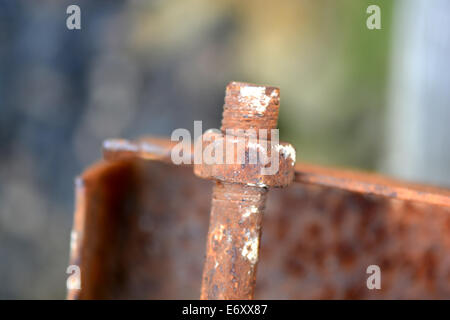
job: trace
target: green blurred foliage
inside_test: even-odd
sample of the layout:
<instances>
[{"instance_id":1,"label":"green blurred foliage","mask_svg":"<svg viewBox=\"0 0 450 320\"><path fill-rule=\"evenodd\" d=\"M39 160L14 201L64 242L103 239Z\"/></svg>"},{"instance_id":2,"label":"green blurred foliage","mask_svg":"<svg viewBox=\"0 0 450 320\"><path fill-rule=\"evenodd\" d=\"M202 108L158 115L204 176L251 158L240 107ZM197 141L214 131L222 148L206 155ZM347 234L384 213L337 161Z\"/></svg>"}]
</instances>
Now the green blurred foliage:
<instances>
[{"instance_id":1,"label":"green blurred foliage","mask_svg":"<svg viewBox=\"0 0 450 320\"><path fill-rule=\"evenodd\" d=\"M195 86L212 83L223 88L227 81L236 80L281 86L282 94L280 116L281 139L292 142L297 149L300 161L308 161L322 164L358 167L369 169L375 168L381 149L390 35L392 1L359 0L249 1L221 1L190 0L186 1L158 2L135 8L136 16L131 46L143 54L151 54L156 61L191 50L198 57L191 66L185 66L185 79L196 82ZM372 3L381 7L382 30L368 30L366 26L367 8ZM214 52L214 47L205 46L205 39L211 34L211 30L222 24L225 30L220 35L223 46Z\"/></svg>"}]
</instances>

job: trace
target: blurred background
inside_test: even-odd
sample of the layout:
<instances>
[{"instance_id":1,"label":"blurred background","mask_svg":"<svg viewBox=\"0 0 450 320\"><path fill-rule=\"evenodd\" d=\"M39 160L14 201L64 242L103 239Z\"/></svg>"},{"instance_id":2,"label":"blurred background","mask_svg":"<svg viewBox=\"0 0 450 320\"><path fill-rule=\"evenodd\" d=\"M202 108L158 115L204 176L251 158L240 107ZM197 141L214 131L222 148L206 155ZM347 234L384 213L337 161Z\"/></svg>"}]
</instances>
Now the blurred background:
<instances>
[{"instance_id":1,"label":"blurred background","mask_svg":"<svg viewBox=\"0 0 450 320\"><path fill-rule=\"evenodd\" d=\"M226 83L233 80L275 85L281 88L280 130L282 139L296 145L299 161L375 171L413 181L450 186L450 2L446 0L344 0L262 1L258 0L110 1L36 1L0 0L0 182L0 298L64 298L74 200L74 177L101 157L100 149L104 139L117 137L134 138L146 135L170 135L175 128L193 129L193 120L203 120L203 129L219 128ZM72 3L81 7L81 30L68 30L66 9ZM376 3L381 9L381 30L368 30L366 7Z\"/></svg>"}]
</instances>

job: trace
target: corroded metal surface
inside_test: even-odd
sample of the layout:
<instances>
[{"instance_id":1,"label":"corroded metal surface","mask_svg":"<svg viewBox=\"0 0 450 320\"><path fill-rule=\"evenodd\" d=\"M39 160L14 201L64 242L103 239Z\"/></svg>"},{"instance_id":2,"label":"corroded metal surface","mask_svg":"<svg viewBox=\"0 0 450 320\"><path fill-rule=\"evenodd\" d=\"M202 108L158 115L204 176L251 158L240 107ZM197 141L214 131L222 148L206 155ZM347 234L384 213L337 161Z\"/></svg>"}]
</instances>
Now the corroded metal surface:
<instances>
[{"instance_id":1,"label":"corroded metal surface","mask_svg":"<svg viewBox=\"0 0 450 320\"><path fill-rule=\"evenodd\" d=\"M84 223L73 228L78 230L78 246L71 256L70 264L80 265L81 271L81 290L71 290L68 298L87 299L122 299L197 298L200 289L202 262L204 255L209 206L209 201L204 201L204 197L211 197L211 183L197 178L192 174L192 167L177 166L175 170L171 170L171 165L153 161L126 161L102 162L90 168L78 178L77 189L78 199L85 199L76 203L75 219Z\"/></svg>"},{"instance_id":2,"label":"corroded metal surface","mask_svg":"<svg viewBox=\"0 0 450 320\"><path fill-rule=\"evenodd\" d=\"M205 132L200 143L206 142L205 150L211 146L216 147L214 152L223 156L210 164L204 159L201 163L194 162L194 172L198 177L216 180L213 192L209 229L206 245L206 257L202 276L201 299L253 299L258 261L262 219L268 188L286 186L291 183L294 177L295 150L289 146L293 154L279 152L277 148L272 148L270 131L277 126L279 103L279 88L236 82L232 82L227 85L222 123L221 133ZM274 166L276 161L277 167L269 174L264 174L267 165ZM276 158L272 163L265 163L262 158L263 155ZM281 150L286 150L286 145L275 144ZM241 154L238 149L239 144L243 146ZM248 160L254 154L254 162ZM261 154L259 149L263 149Z\"/></svg>"},{"instance_id":3,"label":"corroded metal surface","mask_svg":"<svg viewBox=\"0 0 450 320\"><path fill-rule=\"evenodd\" d=\"M347 170L328 168L304 163L296 166L296 175L295 182L307 183L338 188L354 192L378 195L395 199L405 200L409 200L442 206L450 207L450 191L446 189L404 182L376 174L354 171L356 170Z\"/></svg>"},{"instance_id":4,"label":"corroded metal surface","mask_svg":"<svg viewBox=\"0 0 450 320\"><path fill-rule=\"evenodd\" d=\"M284 189L276 189L268 192L264 219L255 295L256 299L346 299L431 298L450 299L450 208L417 201L402 201L374 195L366 195L333 188L296 182ZM103 299L126 298L159 299L196 299L200 290L201 277L209 214L212 183L195 177L190 166L177 166L159 161L129 159L121 161L97 164L81 176L77 185L78 199L75 220L83 222L75 228L79 233L77 245L73 247L72 261L81 266L81 290L72 296L81 299L94 298ZM381 290L368 290L366 268L373 263L381 267ZM326 181L327 171L315 168L315 173ZM222 230L225 237L230 231Z\"/></svg>"},{"instance_id":5,"label":"corroded metal surface","mask_svg":"<svg viewBox=\"0 0 450 320\"><path fill-rule=\"evenodd\" d=\"M450 207L450 190L431 186L421 185L398 180L379 175L353 170L348 170L319 166L300 162L296 162L295 167L295 182L335 188L365 194L371 194L394 199L405 200L419 202L426 204ZM131 158L152 159L156 159L166 162L170 161L171 148L176 144L168 139L156 138L146 138L137 141L119 140L108 140L104 147L104 154L106 159L127 159Z\"/></svg>"},{"instance_id":6,"label":"corroded metal surface","mask_svg":"<svg viewBox=\"0 0 450 320\"><path fill-rule=\"evenodd\" d=\"M259 246L261 234L261 227L267 192L266 188L218 182L214 185L213 192L208 236L206 246L206 256L202 280L201 299L253 299L256 281L256 276L259 254Z\"/></svg>"},{"instance_id":7,"label":"corroded metal surface","mask_svg":"<svg viewBox=\"0 0 450 320\"><path fill-rule=\"evenodd\" d=\"M268 86L262 86L248 83L238 82L230 82L226 87L224 107L221 130L225 133L225 129L240 129L244 130L253 129L269 129L267 137L270 140L270 129L277 128L278 117L280 101L280 92L279 88Z\"/></svg>"},{"instance_id":8,"label":"corroded metal surface","mask_svg":"<svg viewBox=\"0 0 450 320\"><path fill-rule=\"evenodd\" d=\"M198 176L204 178L223 182L244 184L261 187L283 187L288 185L293 181L295 173L294 167L295 161L295 150L289 143L274 143L272 146L270 140L256 141L255 139L247 137L240 137L215 133L216 132L205 132L202 137L206 140L202 141L203 151L212 146L216 148L220 147L220 152L224 160L233 160L221 163L213 163L209 164L204 161L200 164L194 165L194 173ZM262 155L274 163L265 163L257 158L259 150L263 150ZM256 161L250 162L252 155Z\"/></svg>"}]
</instances>

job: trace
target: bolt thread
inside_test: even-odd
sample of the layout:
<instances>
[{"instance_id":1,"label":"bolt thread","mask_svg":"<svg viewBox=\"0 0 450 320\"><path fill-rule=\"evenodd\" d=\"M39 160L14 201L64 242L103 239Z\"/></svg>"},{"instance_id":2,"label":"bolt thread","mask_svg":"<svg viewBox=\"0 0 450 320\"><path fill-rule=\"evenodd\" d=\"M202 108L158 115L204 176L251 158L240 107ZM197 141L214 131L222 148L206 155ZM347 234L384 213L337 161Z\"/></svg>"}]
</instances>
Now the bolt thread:
<instances>
[{"instance_id":1,"label":"bolt thread","mask_svg":"<svg viewBox=\"0 0 450 320\"><path fill-rule=\"evenodd\" d=\"M269 130L268 136L270 136L270 129L276 129L278 119L280 91L277 87L261 86L247 83L237 82L230 82L227 86L226 91L223 115L221 131L226 134L226 129L241 129L245 130L254 128L257 132L260 128Z\"/></svg>"}]
</instances>

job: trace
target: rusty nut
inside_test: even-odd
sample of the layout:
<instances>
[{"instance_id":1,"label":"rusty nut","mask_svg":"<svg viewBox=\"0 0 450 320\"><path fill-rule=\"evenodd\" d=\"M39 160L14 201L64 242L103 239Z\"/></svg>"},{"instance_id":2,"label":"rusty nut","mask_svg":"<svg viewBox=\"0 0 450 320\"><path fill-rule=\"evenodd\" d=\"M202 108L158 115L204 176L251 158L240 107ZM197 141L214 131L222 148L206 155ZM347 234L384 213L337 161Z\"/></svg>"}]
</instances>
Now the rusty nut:
<instances>
[{"instance_id":1,"label":"rusty nut","mask_svg":"<svg viewBox=\"0 0 450 320\"><path fill-rule=\"evenodd\" d=\"M245 136L225 135L219 132L213 131L203 133L205 134L197 140L196 148L202 146L203 156L202 160L194 164L194 173L201 178L221 181L231 183L236 183L260 187L283 187L288 185L294 180L295 150L291 144L287 143L272 144L270 140L254 139ZM205 155L210 155L210 159L206 159ZM273 162L278 161L278 166Z\"/></svg>"}]
</instances>

